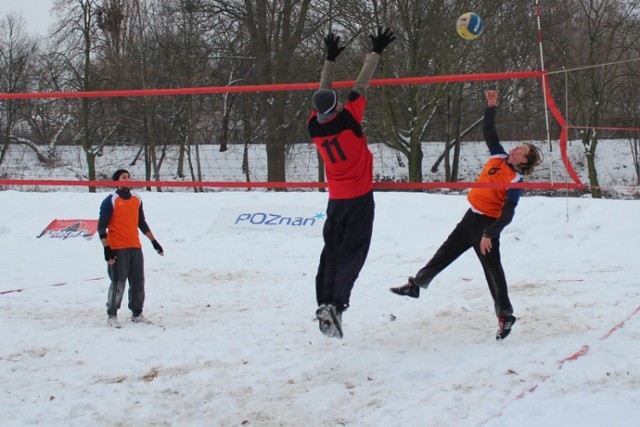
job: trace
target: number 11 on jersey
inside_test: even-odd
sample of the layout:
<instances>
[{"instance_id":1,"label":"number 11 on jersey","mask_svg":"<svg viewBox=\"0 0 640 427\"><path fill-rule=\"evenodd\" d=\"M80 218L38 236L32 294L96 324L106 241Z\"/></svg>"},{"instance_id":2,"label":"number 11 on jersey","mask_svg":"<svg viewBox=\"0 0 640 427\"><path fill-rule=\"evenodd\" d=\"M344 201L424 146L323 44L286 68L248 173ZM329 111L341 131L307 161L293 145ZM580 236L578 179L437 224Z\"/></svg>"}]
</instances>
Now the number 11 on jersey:
<instances>
[{"instance_id":1,"label":"number 11 on jersey","mask_svg":"<svg viewBox=\"0 0 640 427\"><path fill-rule=\"evenodd\" d=\"M328 157L332 163L336 163L337 161L334 151L334 149L341 161L346 161L346 156L341 148L337 138L333 138L332 140L324 140L321 145L326 152Z\"/></svg>"}]
</instances>

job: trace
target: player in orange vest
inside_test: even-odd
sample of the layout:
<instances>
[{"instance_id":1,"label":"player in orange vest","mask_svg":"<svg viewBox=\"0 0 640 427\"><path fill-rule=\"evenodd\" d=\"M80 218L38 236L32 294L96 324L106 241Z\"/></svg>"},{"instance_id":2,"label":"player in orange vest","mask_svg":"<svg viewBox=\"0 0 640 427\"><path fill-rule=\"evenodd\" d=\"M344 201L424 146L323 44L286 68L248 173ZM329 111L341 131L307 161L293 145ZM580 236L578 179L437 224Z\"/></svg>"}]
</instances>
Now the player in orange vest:
<instances>
[{"instance_id":1,"label":"player in orange vest","mask_svg":"<svg viewBox=\"0 0 640 427\"><path fill-rule=\"evenodd\" d=\"M108 293L107 307L108 321L109 326L119 327L117 312L121 305L126 281L129 280L128 307L132 312L131 321L141 323L150 323L142 314L145 297L144 261L138 229L149 239L158 254L164 255L163 249L151 231L146 221L141 197L137 193L132 193L126 183L130 178L129 172L123 169L119 169L113 175L113 180L119 182L117 190L104 199L101 205L98 223L98 233L103 246L105 259L108 264L108 271L111 282Z\"/></svg>"},{"instance_id":2,"label":"player in orange vest","mask_svg":"<svg viewBox=\"0 0 640 427\"><path fill-rule=\"evenodd\" d=\"M371 52L366 55L363 67L344 105L338 99L335 91L331 90L336 58L345 48L339 46L340 37L330 32L325 38L327 53L321 76L320 89L314 93L312 98L313 110L307 122L310 135L323 160L328 183L329 196L326 221L323 230L324 247L321 254L316 280L316 297L318 305L316 316L322 333L331 337L342 338L342 313L348 308L352 289L367 256L372 236L374 213L374 199L372 190L373 176L373 156L369 149L362 127L366 103L366 92L383 50L395 39L392 31L379 27L377 33L370 35L373 46Z\"/></svg>"},{"instance_id":3,"label":"player in orange vest","mask_svg":"<svg viewBox=\"0 0 640 427\"><path fill-rule=\"evenodd\" d=\"M443 270L469 248L473 248L482 266L494 303L494 307L498 322L497 340L502 340L508 336L516 320L508 294L507 284L500 256L500 232L512 221L522 190L521 188L475 187L469 191L467 198L471 206L457 226L424 267L414 277L410 277L405 285L389 289L395 294L418 298L420 294L420 288L427 288L436 275ZM523 176L530 174L541 161L541 154L536 146L526 143L517 146L507 153L501 145L496 131L495 120L498 95L495 90L488 90L486 94L487 104L484 117L483 133L490 152L490 156L476 182L503 184L523 182Z\"/></svg>"}]
</instances>

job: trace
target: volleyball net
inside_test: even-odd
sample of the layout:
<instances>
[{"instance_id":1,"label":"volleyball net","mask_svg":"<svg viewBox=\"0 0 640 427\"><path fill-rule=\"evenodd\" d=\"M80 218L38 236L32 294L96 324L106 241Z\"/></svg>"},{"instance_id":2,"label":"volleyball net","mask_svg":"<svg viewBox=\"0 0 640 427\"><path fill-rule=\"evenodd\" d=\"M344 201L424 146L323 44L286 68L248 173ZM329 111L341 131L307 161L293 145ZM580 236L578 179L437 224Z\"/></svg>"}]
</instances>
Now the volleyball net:
<instances>
[{"instance_id":1,"label":"volleyball net","mask_svg":"<svg viewBox=\"0 0 640 427\"><path fill-rule=\"evenodd\" d=\"M32 166L19 162L15 164L15 170L11 171L6 159L0 170L0 187L29 187L38 189L64 187L115 187L109 178L114 170L121 168L129 169L134 179L130 186L151 188L248 189L322 189L327 185L318 179L319 162L314 147L309 140L304 143L294 144L287 149L287 181L273 182L266 179L267 160L264 146L258 144L230 146L226 153L216 152L215 144L201 145L198 159L206 166L204 172L197 177L180 177L168 166L153 180L137 180L146 174L140 170L134 159L140 155L141 147L116 144L103 147L99 159L110 159L96 164L96 176L104 179L89 180L82 164L83 154L80 147L59 147L71 152L66 161L52 166L48 172L29 170ZM584 190L588 188L576 170L569 151L568 132L570 128L554 101L545 71L511 72L376 79L371 80L370 86L456 84L495 84L502 81L530 80L538 84L547 109L555 123L553 136L547 123L548 141L534 141L544 149L545 160L533 177L522 183L504 186L546 190ZM368 137L374 157L374 190L387 190L464 189L474 187L496 187L496 184L476 183L475 179L488 155L483 140L471 155L477 162L468 164L469 172L455 182L447 182L440 173L436 175L425 173L422 182L408 182L406 162L399 160L401 156L383 144L377 143L370 133ZM317 89L318 82L281 84L203 87L170 89L118 90L83 92L0 93L0 102L12 100L28 100L102 98L120 98L126 101L139 97L197 96L288 91L312 91ZM26 161L31 152L19 144L10 144L16 158ZM353 88L354 80L334 82L333 89ZM424 144L438 154L443 154L443 143ZM167 163L173 158L172 147L162 147ZM252 163L252 175L246 172L247 157ZM501 112L501 120L508 120L509 111ZM299 119L301 128L306 127L306 116ZM425 161L424 169L429 170L429 162ZM462 152L462 158L470 155L466 152ZM431 170L436 171L437 167L432 165Z\"/></svg>"}]
</instances>

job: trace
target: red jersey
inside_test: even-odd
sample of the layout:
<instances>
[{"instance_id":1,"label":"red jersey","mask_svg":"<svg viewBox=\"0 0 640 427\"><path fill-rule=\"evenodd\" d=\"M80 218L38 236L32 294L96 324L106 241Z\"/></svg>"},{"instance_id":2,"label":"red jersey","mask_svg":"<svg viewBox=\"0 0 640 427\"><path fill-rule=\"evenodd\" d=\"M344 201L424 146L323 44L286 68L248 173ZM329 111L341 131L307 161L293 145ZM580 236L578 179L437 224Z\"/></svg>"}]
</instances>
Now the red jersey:
<instances>
[{"instance_id":1,"label":"red jersey","mask_svg":"<svg viewBox=\"0 0 640 427\"><path fill-rule=\"evenodd\" d=\"M330 199L346 199L358 197L372 191L373 175L373 156L367 145L367 141L362 129L363 116L366 105L366 99L357 92L352 91L343 109L331 121L321 124L317 122L317 112L313 111L308 121L309 133L324 162L328 185Z\"/></svg>"}]
</instances>

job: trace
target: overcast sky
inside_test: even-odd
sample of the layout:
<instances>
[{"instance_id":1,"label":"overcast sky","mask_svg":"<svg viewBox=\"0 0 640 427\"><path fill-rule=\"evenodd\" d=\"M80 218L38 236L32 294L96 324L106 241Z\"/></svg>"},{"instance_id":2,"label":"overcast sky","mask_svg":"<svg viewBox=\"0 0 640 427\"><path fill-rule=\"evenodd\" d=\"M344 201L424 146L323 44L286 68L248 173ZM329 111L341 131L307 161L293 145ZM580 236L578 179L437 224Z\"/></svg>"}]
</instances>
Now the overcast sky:
<instances>
[{"instance_id":1,"label":"overcast sky","mask_svg":"<svg viewBox=\"0 0 640 427\"><path fill-rule=\"evenodd\" d=\"M49 25L53 24L54 18L51 8L53 7L53 0L0 0L0 16L4 17L8 14L14 12L22 15L27 25L28 31L34 35L44 35Z\"/></svg>"}]
</instances>

